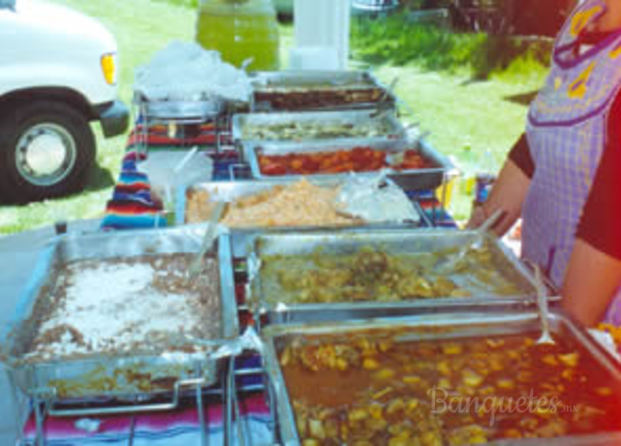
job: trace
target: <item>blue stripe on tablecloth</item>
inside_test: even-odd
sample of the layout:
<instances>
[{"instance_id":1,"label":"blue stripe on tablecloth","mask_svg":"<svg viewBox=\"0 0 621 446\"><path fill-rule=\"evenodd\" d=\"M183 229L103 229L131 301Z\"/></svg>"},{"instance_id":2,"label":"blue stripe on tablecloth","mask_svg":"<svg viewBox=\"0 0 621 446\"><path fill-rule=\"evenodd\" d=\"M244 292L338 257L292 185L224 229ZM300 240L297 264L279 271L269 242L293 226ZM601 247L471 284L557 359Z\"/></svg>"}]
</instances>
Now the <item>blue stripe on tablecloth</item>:
<instances>
[{"instance_id":1,"label":"blue stripe on tablecloth","mask_svg":"<svg viewBox=\"0 0 621 446\"><path fill-rule=\"evenodd\" d=\"M108 229L132 229L160 227L166 227L166 220L162 216L150 214L142 214L123 216L112 214L108 214L102 219L101 228L105 230Z\"/></svg>"},{"instance_id":2,"label":"blue stripe on tablecloth","mask_svg":"<svg viewBox=\"0 0 621 446\"><path fill-rule=\"evenodd\" d=\"M112 201L134 201L142 204L146 206L153 206L153 202L151 198L151 191L144 189L136 192L129 193L114 191L113 194Z\"/></svg>"}]
</instances>

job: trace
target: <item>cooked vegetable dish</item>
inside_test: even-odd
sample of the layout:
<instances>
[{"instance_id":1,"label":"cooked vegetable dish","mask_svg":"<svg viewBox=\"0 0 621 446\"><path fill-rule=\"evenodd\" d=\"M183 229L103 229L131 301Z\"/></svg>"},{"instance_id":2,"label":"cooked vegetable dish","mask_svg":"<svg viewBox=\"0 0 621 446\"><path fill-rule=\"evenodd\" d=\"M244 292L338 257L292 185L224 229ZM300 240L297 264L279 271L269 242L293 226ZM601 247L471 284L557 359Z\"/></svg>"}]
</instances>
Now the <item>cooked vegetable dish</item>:
<instances>
[{"instance_id":1,"label":"cooked vegetable dish","mask_svg":"<svg viewBox=\"0 0 621 446\"><path fill-rule=\"evenodd\" d=\"M292 153L284 155L268 155L259 153L258 160L261 173L268 175L286 175L321 174L374 171L389 167L387 156L389 152L368 147L357 147L350 150L343 150L309 153ZM407 150L403 152L403 159L391 166L395 170L406 170L432 167L416 150Z\"/></svg>"},{"instance_id":2,"label":"cooked vegetable dish","mask_svg":"<svg viewBox=\"0 0 621 446\"><path fill-rule=\"evenodd\" d=\"M618 384L574 341L559 339L556 345L536 345L537 333L476 338L455 338L448 340L412 340L415 333L402 330L353 332L341 335L290 336L284 339L279 350L279 360L295 416L298 433L304 446L327 445L407 445L428 446L481 444L500 439L543 438L619 430L621 425Z\"/></svg>"},{"instance_id":3,"label":"cooked vegetable dish","mask_svg":"<svg viewBox=\"0 0 621 446\"><path fill-rule=\"evenodd\" d=\"M372 120L359 122L353 122L345 120L318 121L320 120L308 121L287 122L271 123L263 123L254 125L248 124L243 130L243 138L247 140L290 140L297 141L315 139L350 138L359 137L384 137L394 133L394 125L387 119Z\"/></svg>"},{"instance_id":4,"label":"cooked vegetable dish","mask_svg":"<svg viewBox=\"0 0 621 446\"><path fill-rule=\"evenodd\" d=\"M481 249L472 248L456 261L444 262L446 258L452 259L457 255L455 249L433 252L406 253L392 254L370 246L363 246L352 254L336 254L324 252L320 247L309 255L271 255L261 256L261 284L263 295L267 301L273 304L281 303L318 303L372 301L395 302L410 299L468 297L475 294L507 296L523 293L519 286L506 276L492 253L490 246L486 242ZM448 264L452 267L448 272L444 266Z\"/></svg>"}]
</instances>

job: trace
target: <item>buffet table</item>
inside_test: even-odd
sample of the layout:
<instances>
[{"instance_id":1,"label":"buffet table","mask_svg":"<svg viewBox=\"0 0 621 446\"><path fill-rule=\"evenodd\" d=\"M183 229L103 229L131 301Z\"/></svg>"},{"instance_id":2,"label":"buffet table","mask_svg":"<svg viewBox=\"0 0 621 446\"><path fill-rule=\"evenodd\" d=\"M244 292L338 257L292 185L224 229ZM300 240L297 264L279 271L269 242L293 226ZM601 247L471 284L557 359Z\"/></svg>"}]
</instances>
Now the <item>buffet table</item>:
<instances>
[{"instance_id":1,"label":"buffet table","mask_svg":"<svg viewBox=\"0 0 621 446\"><path fill-rule=\"evenodd\" d=\"M225 423L227 407L225 390L220 385L202 390L200 398L195 393L182 399L177 408L163 412L150 413L80 416L47 416L43 413L39 414L44 421L39 428L44 432L46 444L98 444L103 441L112 444L222 444L226 428L235 445L241 435L249 445L272 443L274 420L271 416L264 385L260 357L248 352L244 357L238 358L232 371L237 387L239 414ZM214 122L191 127L190 131L180 131L172 135L166 126L150 126L147 131L139 122L129 137L118 180L111 198L106 205L106 214L100 225L101 230L107 231L140 229L170 226L171 220L159 199L151 193L151 186L148 176L138 170L137 166L147 151L151 153L158 150L188 151L192 147L197 147L208 154L214 162L213 181L247 181L250 177L249 166L242 162L240 155L230 144L230 138L219 136ZM424 210L426 226L456 228L455 222L442 208L433 190L412 190L405 193ZM246 277L246 268L243 259L237 259L235 268L236 294L240 310L239 319L242 331L255 323L244 305ZM37 434L37 419L35 406L24 427L23 438L25 442L34 442ZM199 421L201 417L206 421L203 427ZM232 422L236 417L242 422Z\"/></svg>"},{"instance_id":2,"label":"buffet table","mask_svg":"<svg viewBox=\"0 0 621 446\"><path fill-rule=\"evenodd\" d=\"M396 99L370 77L344 73L343 85L328 78L260 74L256 107L266 112L204 119L153 120L143 114L130 135L118 180L98 232L74 238L62 236L52 240L35 268L6 343L10 377L30 398L15 392L16 406L26 407L23 441L41 444L256 444L317 445L335 441L354 444L465 444L534 438L529 444L615 444L621 440L621 428L612 410L621 391L621 367L592 337L556 308L546 309L560 297L491 233L459 230L437 197L436 189L445 182L450 163L421 137L411 138L393 106ZM214 172L208 180L164 189L141 170L141 161L159 151L208 157ZM427 391L451 391L451 398L482 398L492 405L473 410L436 411ZM347 102L341 111L299 113L295 110L329 100ZM78 328L83 313L108 322L106 336L98 332L88 339L89 323ZM529 392L537 407L497 412ZM539 333L549 327L558 344L540 346ZM173 104L140 102L142 113L155 105L168 112ZM108 287L116 291L97 299L94 287ZM214 104L183 102L180 111ZM580 392L581 386L595 389L593 395ZM310 84L327 95L312 95ZM368 196L359 197L370 183Z\"/></svg>"}]
</instances>

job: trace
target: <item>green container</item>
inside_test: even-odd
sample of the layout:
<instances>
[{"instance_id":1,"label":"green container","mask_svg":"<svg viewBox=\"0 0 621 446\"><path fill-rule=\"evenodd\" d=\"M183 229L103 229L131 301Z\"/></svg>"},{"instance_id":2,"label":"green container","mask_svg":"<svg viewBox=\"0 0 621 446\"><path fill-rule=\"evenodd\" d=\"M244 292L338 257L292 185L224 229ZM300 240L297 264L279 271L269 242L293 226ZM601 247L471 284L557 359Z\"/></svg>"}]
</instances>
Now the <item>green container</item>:
<instances>
[{"instance_id":1,"label":"green container","mask_svg":"<svg viewBox=\"0 0 621 446\"><path fill-rule=\"evenodd\" d=\"M196 41L206 49L220 51L223 60L239 67L248 59L253 58L248 68L250 70L263 70L270 71L279 69L279 35L275 9L271 0L201 0L198 11L196 30Z\"/></svg>"}]
</instances>

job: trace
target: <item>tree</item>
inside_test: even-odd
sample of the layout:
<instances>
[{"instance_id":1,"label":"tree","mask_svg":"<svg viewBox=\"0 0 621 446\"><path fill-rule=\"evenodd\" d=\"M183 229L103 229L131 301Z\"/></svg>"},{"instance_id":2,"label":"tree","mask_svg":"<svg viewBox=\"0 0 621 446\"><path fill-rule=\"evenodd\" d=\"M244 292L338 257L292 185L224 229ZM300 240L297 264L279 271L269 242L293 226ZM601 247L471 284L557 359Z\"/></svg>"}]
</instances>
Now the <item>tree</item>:
<instances>
[{"instance_id":1,"label":"tree","mask_svg":"<svg viewBox=\"0 0 621 446\"><path fill-rule=\"evenodd\" d=\"M504 13L509 17L511 29L513 34L527 35L538 35L555 36L562 26L567 16L576 4L576 0L502 0Z\"/></svg>"}]
</instances>

